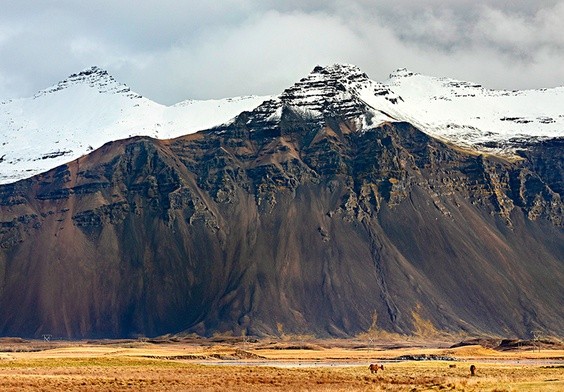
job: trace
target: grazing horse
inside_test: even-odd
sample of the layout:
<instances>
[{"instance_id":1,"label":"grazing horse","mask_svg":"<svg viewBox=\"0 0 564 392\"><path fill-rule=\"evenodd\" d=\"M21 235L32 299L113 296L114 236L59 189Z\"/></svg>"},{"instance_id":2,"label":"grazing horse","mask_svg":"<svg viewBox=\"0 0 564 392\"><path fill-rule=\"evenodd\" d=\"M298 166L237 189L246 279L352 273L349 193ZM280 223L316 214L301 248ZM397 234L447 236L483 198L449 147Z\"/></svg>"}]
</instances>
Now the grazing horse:
<instances>
[{"instance_id":1,"label":"grazing horse","mask_svg":"<svg viewBox=\"0 0 564 392\"><path fill-rule=\"evenodd\" d=\"M456 364L449 364L449 368L456 368Z\"/></svg>"},{"instance_id":2,"label":"grazing horse","mask_svg":"<svg viewBox=\"0 0 564 392\"><path fill-rule=\"evenodd\" d=\"M369 369L371 372L372 373L377 373L379 369L382 370L384 370L384 366L383 365L375 364L370 364Z\"/></svg>"},{"instance_id":3,"label":"grazing horse","mask_svg":"<svg viewBox=\"0 0 564 392\"><path fill-rule=\"evenodd\" d=\"M475 365L471 365L470 368L470 370L471 376L475 376L476 367Z\"/></svg>"}]
</instances>

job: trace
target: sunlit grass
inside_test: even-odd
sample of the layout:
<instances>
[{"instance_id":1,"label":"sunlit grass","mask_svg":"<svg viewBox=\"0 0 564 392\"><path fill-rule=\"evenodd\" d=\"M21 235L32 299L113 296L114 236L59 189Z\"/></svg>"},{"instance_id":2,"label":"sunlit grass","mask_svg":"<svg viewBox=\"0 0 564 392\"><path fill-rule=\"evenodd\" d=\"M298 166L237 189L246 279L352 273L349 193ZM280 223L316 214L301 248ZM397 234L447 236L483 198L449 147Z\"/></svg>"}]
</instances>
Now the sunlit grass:
<instances>
[{"instance_id":1,"label":"sunlit grass","mask_svg":"<svg viewBox=\"0 0 564 392\"><path fill-rule=\"evenodd\" d=\"M309 366L303 357L313 350L287 350L284 361L269 359L257 360L255 365L229 365L230 361L204 361L170 360L174 355L196 353L219 353L234 354L239 347L222 344L214 346L147 345L133 348L115 347L100 349L89 346L67 347L63 350L51 350L43 352L10 353L0 357L0 391L46 391L57 390L80 391L266 391L460 391L564 391L564 369L560 365L554 366L528 365L513 363L482 362L478 359L451 361L412 361L385 363L385 370L372 375L368 369L369 360L365 356L365 350L344 349L339 355L339 348L316 346L314 357L322 361L314 366ZM364 366L338 366L334 361L336 357L341 364L346 356L355 357L357 353L355 364L367 360ZM476 377L470 376L469 368L472 363L477 367ZM269 350L260 350L247 347L251 351L262 355ZM391 357L398 352L390 349L384 357ZM489 351L485 351L484 359L492 360ZM544 352L545 357L554 357L553 353ZM291 367L286 363L290 358L294 361ZM471 353L480 353L478 349L472 349ZM272 350L273 355L281 350ZM461 352L468 353L470 349Z\"/></svg>"}]
</instances>

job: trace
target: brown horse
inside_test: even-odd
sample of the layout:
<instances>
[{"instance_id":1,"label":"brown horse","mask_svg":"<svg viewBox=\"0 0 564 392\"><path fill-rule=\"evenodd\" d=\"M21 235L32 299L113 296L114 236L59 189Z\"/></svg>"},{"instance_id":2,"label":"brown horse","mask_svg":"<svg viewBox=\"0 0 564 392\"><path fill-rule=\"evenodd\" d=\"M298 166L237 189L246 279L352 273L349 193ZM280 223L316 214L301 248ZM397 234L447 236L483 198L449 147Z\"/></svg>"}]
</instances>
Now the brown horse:
<instances>
[{"instance_id":1,"label":"brown horse","mask_svg":"<svg viewBox=\"0 0 564 392\"><path fill-rule=\"evenodd\" d=\"M470 370L471 376L475 376L476 368L476 366L475 365L471 365L470 368Z\"/></svg>"},{"instance_id":2,"label":"brown horse","mask_svg":"<svg viewBox=\"0 0 564 392\"><path fill-rule=\"evenodd\" d=\"M370 364L369 369L371 372L372 373L377 373L379 369L383 371L384 370L384 366L383 365L375 364Z\"/></svg>"}]
</instances>

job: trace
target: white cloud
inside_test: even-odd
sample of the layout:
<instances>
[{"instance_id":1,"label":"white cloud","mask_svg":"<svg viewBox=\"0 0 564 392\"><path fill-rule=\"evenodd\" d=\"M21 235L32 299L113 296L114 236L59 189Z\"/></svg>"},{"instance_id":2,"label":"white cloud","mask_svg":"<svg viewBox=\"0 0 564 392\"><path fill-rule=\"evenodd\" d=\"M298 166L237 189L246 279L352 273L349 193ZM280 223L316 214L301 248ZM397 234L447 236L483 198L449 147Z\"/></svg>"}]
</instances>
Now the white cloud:
<instances>
[{"instance_id":1,"label":"white cloud","mask_svg":"<svg viewBox=\"0 0 564 392\"><path fill-rule=\"evenodd\" d=\"M302 75L306 74L318 63L322 64L347 61L363 51L363 41L338 19L327 15L311 15L299 13L286 14L272 11L247 21L243 26L228 27L205 32L197 44L187 44L174 46L169 50L153 57L149 64L132 72L137 73L131 83L137 85L141 85L144 72L160 74L159 83L165 83L166 90L173 91L178 99L197 96L201 97L226 96L241 94L264 94L280 92ZM163 101L166 97L154 97ZM174 80L168 75L175 75Z\"/></svg>"},{"instance_id":2,"label":"white cloud","mask_svg":"<svg viewBox=\"0 0 564 392\"><path fill-rule=\"evenodd\" d=\"M492 87L515 89L561 85L564 79L564 69L555 65L564 64L564 36L561 32L564 15L564 1L490 0L483 1L401 0L390 2L367 0L284 1L230 0L219 2L156 0L105 0L87 3L61 0L56 2L24 1L7 3L0 17L0 99L28 95L92 64L105 67L118 79L149 98L168 103L190 98L209 98L235 95L277 93L310 71L315 65L337 62L356 63L375 79L383 79L396 68L406 66L418 72L470 80Z\"/></svg>"},{"instance_id":3,"label":"white cloud","mask_svg":"<svg viewBox=\"0 0 564 392\"><path fill-rule=\"evenodd\" d=\"M543 9L534 15L512 14L505 13L500 10L485 7L481 19L474 29L475 39L482 38L484 45L488 45L498 49L502 52L508 52L518 58L526 58L534 60L539 53L548 49L556 52L564 50L564 36L562 32L562 21L564 17L564 2L549 9Z\"/></svg>"}]
</instances>

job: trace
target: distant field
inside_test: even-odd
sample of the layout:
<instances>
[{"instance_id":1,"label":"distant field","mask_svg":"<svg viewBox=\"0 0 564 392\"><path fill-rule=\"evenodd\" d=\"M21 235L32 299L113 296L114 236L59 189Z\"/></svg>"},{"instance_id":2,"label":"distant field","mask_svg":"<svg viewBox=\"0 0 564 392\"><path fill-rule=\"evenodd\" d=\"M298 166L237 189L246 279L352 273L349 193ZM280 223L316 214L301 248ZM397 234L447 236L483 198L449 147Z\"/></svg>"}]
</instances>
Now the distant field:
<instances>
[{"instance_id":1,"label":"distant field","mask_svg":"<svg viewBox=\"0 0 564 392\"><path fill-rule=\"evenodd\" d=\"M520 350L509 352L500 352L478 346L469 346L452 349L417 346L394 348L365 348L351 343L341 344L330 342L192 342L144 342L130 341L110 342L58 342L8 341L0 339L0 391L168 391L270 391L294 390L299 391L425 391L429 390L500 391L564 391L564 350ZM390 361L402 355L444 356L450 360ZM384 362L384 370L372 375L368 369L369 362ZM476 376L470 376L469 368L472 363L477 367Z\"/></svg>"}]
</instances>

